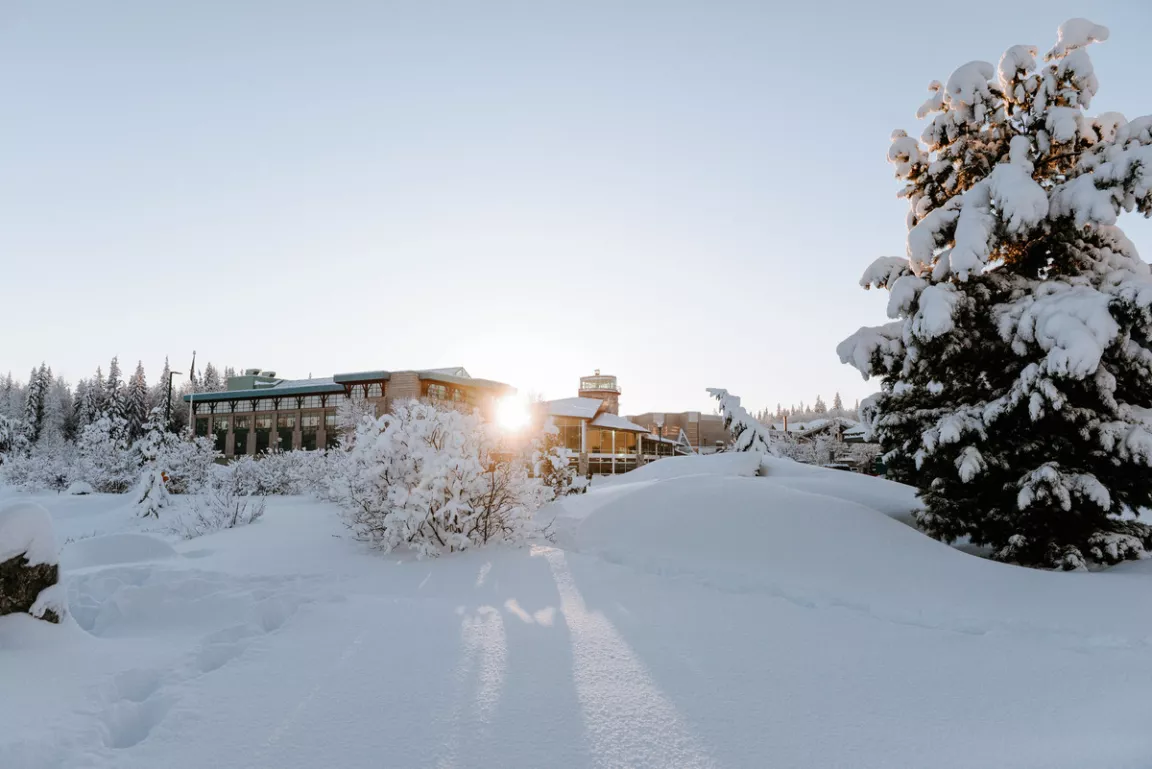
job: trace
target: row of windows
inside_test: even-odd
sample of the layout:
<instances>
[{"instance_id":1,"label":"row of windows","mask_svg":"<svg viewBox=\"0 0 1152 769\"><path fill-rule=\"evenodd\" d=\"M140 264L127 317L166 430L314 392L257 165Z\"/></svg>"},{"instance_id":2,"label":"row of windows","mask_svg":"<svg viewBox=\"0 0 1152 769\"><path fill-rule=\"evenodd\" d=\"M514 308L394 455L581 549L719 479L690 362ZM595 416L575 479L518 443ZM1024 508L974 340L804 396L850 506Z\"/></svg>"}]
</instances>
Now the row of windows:
<instances>
[{"instance_id":1,"label":"row of windows","mask_svg":"<svg viewBox=\"0 0 1152 769\"><path fill-rule=\"evenodd\" d=\"M450 388L446 385L434 383L429 383L425 390L425 395L429 400L436 401L451 401L455 403L460 403L465 401L465 393L459 388Z\"/></svg>"},{"instance_id":2,"label":"row of windows","mask_svg":"<svg viewBox=\"0 0 1152 769\"><path fill-rule=\"evenodd\" d=\"M249 430L253 424L251 416L240 414L231 416L217 415L212 416L212 432L228 432L230 421L234 430ZM300 425L302 430L316 430L320 424L321 414L313 412L300 415ZM295 428L297 418L296 414L281 414L276 417L276 428L291 430ZM255 429L271 430L272 426L272 415L255 416ZM337 414L333 412L323 414L326 428L333 429L337 426ZM196 421L197 435L207 434L208 417L199 417Z\"/></svg>"},{"instance_id":3,"label":"row of windows","mask_svg":"<svg viewBox=\"0 0 1152 769\"><path fill-rule=\"evenodd\" d=\"M633 432L619 431L589 427L587 431L587 452L592 453L615 454L637 454L637 434Z\"/></svg>"},{"instance_id":4,"label":"row of windows","mask_svg":"<svg viewBox=\"0 0 1152 769\"><path fill-rule=\"evenodd\" d=\"M272 415L257 416L253 419L246 415L235 415L231 417L215 415L210 419L216 451L226 453L229 425L231 421L233 439L233 455L247 454L250 425L255 424L255 452L260 453L269 449L272 443ZM339 442L338 416L334 411L325 414L313 413L300 415L300 449L311 450L317 448L318 432L322 415L324 420L326 446L331 449ZM276 442L280 447L292 448L295 436L296 414L279 415L276 420ZM198 417L195 423L196 436L208 437L209 417Z\"/></svg>"},{"instance_id":5,"label":"row of windows","mask_svg":"<svg viewBox=\"0 0 1152 769\"><path fill-rule=\"evenodd\" d=\"M263 398L247 400L200 402L193 402L193 410L197 413L239 413L255 411L267 411L338 407L346 399L343 393L327 393L329 394L302 396L285 396L278 398Z\"/></svg>"}]
</instances>

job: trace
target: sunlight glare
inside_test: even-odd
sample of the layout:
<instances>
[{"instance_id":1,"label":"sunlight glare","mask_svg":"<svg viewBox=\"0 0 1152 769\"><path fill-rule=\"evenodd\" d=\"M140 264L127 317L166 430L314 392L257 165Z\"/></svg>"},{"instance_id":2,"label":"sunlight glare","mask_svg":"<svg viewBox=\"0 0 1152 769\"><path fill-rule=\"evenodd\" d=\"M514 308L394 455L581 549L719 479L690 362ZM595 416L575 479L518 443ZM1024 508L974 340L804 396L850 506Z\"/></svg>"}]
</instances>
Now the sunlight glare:
<instances>
[{"instance_id":1,"label":"sunlight glare","mask_svg":"<svg viewBox=\"0 0 1152 769\"><path fill-rule=\"evenodd\" d=\"M497 414L497 421L501 428L510 431L517 431L526 426L529 421L530 416L526 401L523 397L515 396L503 398L498 405Z\"/></svg>"}]
</instances>

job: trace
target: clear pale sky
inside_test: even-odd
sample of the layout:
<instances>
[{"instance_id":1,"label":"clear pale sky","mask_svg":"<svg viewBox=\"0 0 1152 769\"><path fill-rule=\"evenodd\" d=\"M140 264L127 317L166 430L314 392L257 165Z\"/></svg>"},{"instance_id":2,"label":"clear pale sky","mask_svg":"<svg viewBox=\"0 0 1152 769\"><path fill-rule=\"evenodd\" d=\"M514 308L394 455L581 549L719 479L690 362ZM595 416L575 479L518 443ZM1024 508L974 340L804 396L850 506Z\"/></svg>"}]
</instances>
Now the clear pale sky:
<instances>
[{"instance_id":1,"label":"clear pale sky","mask_svg":"<svg viewBox=\"0 0 1152 769\"><path fill-rule=\"evenodd\" d=\"M858 277L874 256L904 253L905 209L884 156L893 127L920 131L914 116L929 83L973 58L995 62L1009 44L1052 45L1058 23L1081 14L1111 28L1111 40L1090 50L1102 85L1092 112L1152 113L1148 63L1152 4L1145 1L1001 2L987 8L940 3L619 2L317 2L204 0L188 3L9 0L0 5L0 365L23 379L43 359L74 382L117 354L128 371L141 359L154 378L166 354L181 371L196 348L199 362L271 368L290 378L366 369L456 366L550 397L573 395L578 377L596 368L620 376L625 411L711 409L704 387L727 386L753 408L841 394L849 403L875 389L835 358L834 345L861 325L883 322L884 295L857 288ZM1146 259L1152 257L1151 223L1130 215L1121 220Z\"/></svg>"}]
</instances>

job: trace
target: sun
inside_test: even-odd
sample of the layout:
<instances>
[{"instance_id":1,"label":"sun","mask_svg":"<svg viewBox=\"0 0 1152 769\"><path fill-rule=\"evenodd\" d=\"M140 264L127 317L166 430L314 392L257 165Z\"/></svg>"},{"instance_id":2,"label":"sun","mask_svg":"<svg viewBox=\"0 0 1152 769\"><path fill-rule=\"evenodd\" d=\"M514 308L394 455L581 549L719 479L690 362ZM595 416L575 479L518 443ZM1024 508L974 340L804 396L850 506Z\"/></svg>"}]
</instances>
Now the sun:
<instances>
[{"instance_id":1,"label":"sun","mask_svg":"<svg viewBox=\"0 0 1152 769\"><path fill-rule=\"evenodd\" d=\"M518 431L527 425L530 419L526 399L519 396L510 396L500 400L497 407L496 421L502 429L509 431Z\"/></svg>"}]
</instances>

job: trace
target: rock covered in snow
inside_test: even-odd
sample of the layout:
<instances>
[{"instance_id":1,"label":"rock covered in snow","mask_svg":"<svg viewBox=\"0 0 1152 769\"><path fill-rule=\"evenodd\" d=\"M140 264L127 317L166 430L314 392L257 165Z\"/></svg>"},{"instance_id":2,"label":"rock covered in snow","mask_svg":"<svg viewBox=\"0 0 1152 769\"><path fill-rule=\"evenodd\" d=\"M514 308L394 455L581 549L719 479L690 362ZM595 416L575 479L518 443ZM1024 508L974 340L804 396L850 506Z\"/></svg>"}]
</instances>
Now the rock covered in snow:
<instances>
[{"instance_id":1,"label":"rock covered in snow","mask_svg":"<svg viewBox=\"0 0 1152 769\"><path fill-rule=\"evenodd\" d=\"M44 508L34 503L19 502L0 509L0 615L15 613L27 613L50 622L59 622L64 610L64 599L57 586L59 574L56 538L50 517Z\"/></svg>"},{"instance_id":2,"label":"rock covered in snow","mask_svg":"<svg viewBox=\"0 0 1152 769\"><path fill-rule=\"evenodd\" d=\"M81 481L75 481L68 486L65 493L72 495L86 495L94 493L94 490L91 484L86 481L79 480Z\"/></svg>"}]
</instances>

